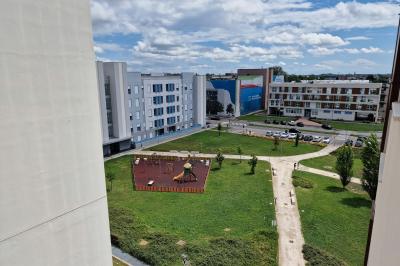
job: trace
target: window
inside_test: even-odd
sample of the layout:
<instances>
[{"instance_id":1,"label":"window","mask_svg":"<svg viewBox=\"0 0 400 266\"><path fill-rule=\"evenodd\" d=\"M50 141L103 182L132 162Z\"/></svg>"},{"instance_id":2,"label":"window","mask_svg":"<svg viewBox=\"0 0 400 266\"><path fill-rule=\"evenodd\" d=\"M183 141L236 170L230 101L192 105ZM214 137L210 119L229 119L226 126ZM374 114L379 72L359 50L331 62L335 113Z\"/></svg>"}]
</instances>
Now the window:
<instances>
[{"instance_id":1,"label":"window","mask_svg":"<svg viewBox=\"0 0 400 266\"><path fill-rule=\"evenodd\" d=\"M139 124L138 123L136 127L137 131L141 131L141 125Z\"/></svg>"},{"instance_id":2,"label":"window","mask_svg":"<svg viewBox=\"0 0 400 266\"><path fill-rule=\"evenodd\" d=\"M166 83L166 91L174 91L175 90L175 86L173 85L176 85L172 83L168 83L167 85Z\"/></svg>"},{"instance_id":3,"label":"window","mask_svg":"<svg viewBox=\"0 0 400 266\"><path fill-rule=\"evenodd\" d=\"M132 100L130 98L128 101L128 105L131 109L132 105Z\"/></svg>"},{"instance_id":4,"label":"window","mask_svg":"<svg viewBox=\"0 0 400 266\"><path fill-rule=\"evenodd\" d=\"M312 110L311 113L311 115L316 116L318 115L318 110Z\"/></svg>"},{"instance_id":5,"label":"window","mask_svg":"<svg viewBox=\"0 0 400 266\"><path fill-rule=\"evenodd\" d=\"M185 92L187 90L187 86L185 86L184 88Z\"/></svg>"},{"instance_id":6,"label":"window","mask_svg":"<svg viewBox=\"0 0 400 266\"><path fill-rule=\"evenodd\" d=\"M167 109L167 114L175 113L175 106L168 106Z\"/></svg>"},{"instance_id":7,"label":"window","mask_svg":"<svg viewBox=\"0 0 400 266\"><path fill-rule=\"evenodd\" d=\"M153 98L153 104L162 104L163 102L163 97L161 96L156 96L154 97Z\"/></svg>"},{"instance_id":8,"label":"window","mask_svg":"<svg viewBox=\"0 0 400 266\"><path fill-rule=\"evenodd\" d=\"M180 102L179 101L179 96L176 96L176 101Z\"/></svg>"},{"instance_id":9,"label":"window","mask_svg":"<svg viewBox=\"0 0 400 266\"><path fill-rule=\"evenodd\" d=\"M323 110L324 113L330 113L332 111L328 110Z\"/></svg>"},{"instance_id":10,"label":"window","mask_svg":"<svg viewBox=\"0 0 400 266\"><path fill-rule=\"evenodd\" d=\"M139 90L138 92L138 86L134 86L134 90L135 94L138 94Z\"/></svg>"},{"instance_id":11,"label":"window","mask_svg":"<svg viewBox=\"0 0 400 266\"><path fill-rule=\"evenodd\" d=\"M336 111L335 109L334 113L337 114L341 114L341 111Z\"/></svg>"},{"instance_id":12,"label":"window","mask_svg":"<svg viewBox=\"0 0 400 266\"><path fill-rule=\"evenodd\" d=\"M171 117L167 118L167 123L168 125L175 124L176 120L176 118L174 117Z\"/></svg>"},{"instance_id":13,"label":"window","mask_svg":"<svg viewBox=\"0 0 400 266\"><path fill-rule=\"evenodd\" d=\"M352 112L350 111L345 111L345 114L348 115L352 115Z\"/></svg>"},{"instance_id":14,"label":"window","mask_svg":"<svg viewBox=\"0 0 400 266\"><path fill-rule=\"evenodd\" d=\"M166 98L166 102L169 103L175 102L175 95L167 95Z\"/></svg>"},{"instance_id":15,"label":"window","mask_svg":"<svg viewBox=\"0 0 400 266\"><path fill-rule=\"evenodd\" d=\"M162 107L160 108L155 108L154 111L154 116L159 116L163 115L163 108Z\"/></svg>"},{"instance_id":16,"label":"window","mask_svg":"<svg viewBox=\"0 0 400 266\"><path fill-rule=\"evenodd\" d=\"M162 92L162 84L153 84L153 92L156 93Z\"/></svg>"},{"instance_id":17,"label":"window","mask_svg":"<svg viewBox=\"0 0 400 266\"><path fill-rule=\"evenodd\" d=\"M132 122L133 118L131 112L130 115L130 119Z\"/></svg>"},{"instance_id":18,"label":"window","mask_svg":"<svg viewBox=\"0 0 400 266\"><path fill-rule=\"evenodd\" d=\"M138 107L139 107L139 99L135 99L135 106Z\"/></svg>"},{"instance_id":19,"label":"window","mask_svg":"<svg viewBox=\"0 0 400 266\"><path fill-rule=\"evenodd\" d=\"M140 119L140 112L136 112L135 115L137 120Z\"/></svg>"},{"instance_id":20,"label":"window","mask_svg":"<svg viewBox=\"0 0 400 266\"><path fill-rule=\"evenodd\" d=\"M177 113L178 112L180 112L180 106L176 106Z\"/></svg>"},{"instance_id":21,"label":"window","mask_svg":"<svg viewBox=\"0 0 400 266\"><path fill-rule=\"evenodd\" d=\"M128 90L128 94L131 94L131 90L129 85Z\"/></svg>"},{"instance_id":22,"label":"window","mask_svg":"<svg viewBox=\"0 0 400 266\"><path fill-rule=\"evenodd\" d=\"M157 119L159 120L155 120L154 123L154 127L160 127L164 126L164 119Z\"/></svg>"},{"instance_id":23,"label":"window","mask_svg":"<svg viewBox=\"0 0 400 266\"><path fill-rule=\"evenodd\" d=\"M177 122L180 122L180 116L177 116Z\"/></svg>"}]
</instances>

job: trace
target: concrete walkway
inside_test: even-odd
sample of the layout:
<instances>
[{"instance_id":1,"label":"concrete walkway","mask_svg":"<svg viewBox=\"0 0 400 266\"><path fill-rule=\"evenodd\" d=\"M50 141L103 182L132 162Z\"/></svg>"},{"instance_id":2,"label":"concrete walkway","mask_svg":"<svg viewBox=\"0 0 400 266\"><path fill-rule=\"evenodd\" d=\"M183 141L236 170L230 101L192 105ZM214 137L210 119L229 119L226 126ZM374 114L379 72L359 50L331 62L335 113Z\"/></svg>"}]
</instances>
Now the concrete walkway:
<instances>
[{"instance_id":1,"label":"concrete walkway","mask_svg":"<svg viewBox=\"0 0 400 266\"><path fill-rule=\"evenodd\" d=\"M119 259L130 266L148 266L148 265L132 256L130 254L126 253L120 249L114 246L112 246L112 255L118 259Z\"/></svg>"},{"instance_id":2,"label":"concrete walkway","mask_svg":"<svg viewBox=\"0 0 400 266\"><path fill-rule=\"evenodd\" d=\"M329 177L340 180L340 176L337 174L332 172L314 168L308 167L301 164L299 166L299 170L308 172L320 175ZM361 179L353 177L352 176L351 181L352 183L361 184Z\"/></svg>"}]
</instances>

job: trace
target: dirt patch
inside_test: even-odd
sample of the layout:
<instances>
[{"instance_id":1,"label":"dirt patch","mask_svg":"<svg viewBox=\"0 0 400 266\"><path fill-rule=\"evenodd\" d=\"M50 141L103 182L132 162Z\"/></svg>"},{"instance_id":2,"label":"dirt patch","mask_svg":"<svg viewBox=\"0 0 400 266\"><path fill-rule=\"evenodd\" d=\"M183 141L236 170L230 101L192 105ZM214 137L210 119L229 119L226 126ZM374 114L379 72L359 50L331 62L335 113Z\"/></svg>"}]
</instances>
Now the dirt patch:
<instances>
[{"instance_id":1,"label":"dirt patch","mask_svg":"<svg viewBox=\"0 0 400 266\"><path fill-rule=\"evenodd\" d=\"M179 240L176 244L180 246L183 246L187 243L183 240Z\"/></svg>"},{"instance_id":2,"label":"dirt patch","mask_svg":"<svg viewBox=\"0 0 400 266\"><path fill-rule=\"evenodd\" d=\"M231 228L224 228L224 231L227 232L231 231Z\"/></svg>"},{"instance_id":3,"label":"dirt patch","mask_svg":"<svg viewBox=\"0 0 400 266\"><path fill-rule=\"evenodd\" d=\"M141 246L145 246L148 245L149 242L143 239L142 238L139 242L140 247Z\"/></svg>"}]
</instances>

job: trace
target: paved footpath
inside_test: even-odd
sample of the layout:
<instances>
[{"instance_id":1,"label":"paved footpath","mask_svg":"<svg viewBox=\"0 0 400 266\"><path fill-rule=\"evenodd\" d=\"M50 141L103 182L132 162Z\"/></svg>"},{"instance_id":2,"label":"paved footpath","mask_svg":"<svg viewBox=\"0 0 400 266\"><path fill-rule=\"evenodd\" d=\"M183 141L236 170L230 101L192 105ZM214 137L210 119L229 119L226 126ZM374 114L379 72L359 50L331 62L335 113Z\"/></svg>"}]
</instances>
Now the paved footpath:
<instances>
[{"instance_id":1,"label":"paved footpath","mask_svg":"<svg viewBox=\"0 0 400 266\"><path fill-rule=\"evenodd\" d=\"M312 173L329 177L340 180L340 176L337 174L332 172L314 168L308 167L301 164L299 166L299 170L308 172ZM352 176L351 181L352 183L361 184L361 179L353 177Z\"/></svg>"}]
</instances>

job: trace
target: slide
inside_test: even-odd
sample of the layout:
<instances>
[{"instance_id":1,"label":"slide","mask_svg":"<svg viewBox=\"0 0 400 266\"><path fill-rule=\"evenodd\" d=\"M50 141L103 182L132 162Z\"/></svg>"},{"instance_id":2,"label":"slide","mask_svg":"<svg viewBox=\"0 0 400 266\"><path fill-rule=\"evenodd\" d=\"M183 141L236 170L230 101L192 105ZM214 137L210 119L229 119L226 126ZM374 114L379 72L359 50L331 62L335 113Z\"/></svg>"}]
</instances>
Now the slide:
<instances>
[{"instance_id":1,"label":"slide","mask_svg":"<svg viewBox=\"0 0 400 266\"><path fill-rule=\"evenodd\" d=\"M184 171L181 172L181 173L174 177L173 178L174 181L178 181L183 177L184 173Z\"/></svg>"}]
</instances>

